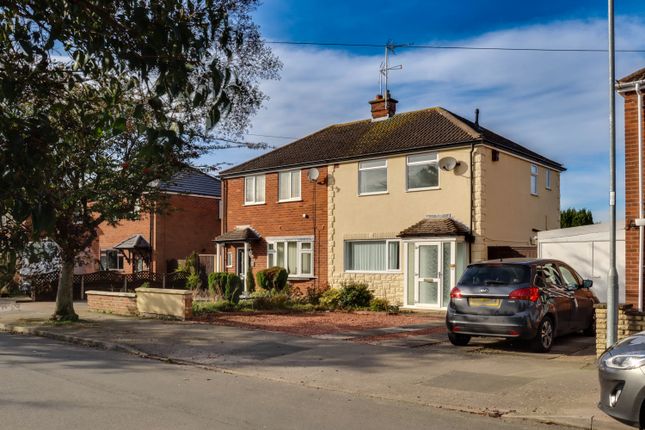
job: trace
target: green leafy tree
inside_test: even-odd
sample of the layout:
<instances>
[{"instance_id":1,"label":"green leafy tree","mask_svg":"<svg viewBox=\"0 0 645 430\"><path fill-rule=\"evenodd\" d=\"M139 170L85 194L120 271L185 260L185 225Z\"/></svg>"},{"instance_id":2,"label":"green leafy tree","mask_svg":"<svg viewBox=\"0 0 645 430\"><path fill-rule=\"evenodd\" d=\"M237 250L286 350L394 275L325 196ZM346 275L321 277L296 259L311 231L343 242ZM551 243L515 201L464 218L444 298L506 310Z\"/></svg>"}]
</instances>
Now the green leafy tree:
<instances>
[{"instance_id":1,"label":"green leafy tree","mask_svg":"<svg viewBox=\"0 0 645 430\"><path fill-rule=\"evenodd\" d=\"M560 217L560 224L561 228L575 227L579 226L594 224L592 212L590 210L583 208L581 209L569 208L561 212Z\"/></svg>"},{"instance_id":2,"label":"green leafy tree","mask_svg":"<svg viewBox=\"0 0 645 430\"><path fill-rule=\"evenodd\" d=\"M15 252L31 240L48 237L60 245L63 264L60 277L54 319L76 319L72 298L74 259L95 240L97 227L102 223L114 224L123 219L136 219L140 212L165 210L164 198L152 184L155 180L167 181L202 154L221 147L230 147L232 140L216 140L216 135L233 135L242 131L265 97L257 86L260 79L276 78L280 63L265 46L250 16L257 0L18 0L0 5L0 229L0 253Z\"/></svg>"}]
</instances>

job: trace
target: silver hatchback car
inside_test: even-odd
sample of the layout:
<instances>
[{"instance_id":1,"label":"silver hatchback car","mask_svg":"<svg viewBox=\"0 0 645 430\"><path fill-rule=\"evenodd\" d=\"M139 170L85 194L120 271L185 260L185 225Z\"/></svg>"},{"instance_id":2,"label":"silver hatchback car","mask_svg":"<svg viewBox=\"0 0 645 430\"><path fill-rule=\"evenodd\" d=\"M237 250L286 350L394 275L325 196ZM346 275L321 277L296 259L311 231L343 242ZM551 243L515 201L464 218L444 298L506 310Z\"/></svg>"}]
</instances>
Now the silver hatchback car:
<instances>
[{"instance_id":1,"label":"silver hatchback car","mask_svg":"<svg viewBox=\"0 0 645 430\"><path fill-rule=\"evenodd\" d=\"M645 331L622 340L603 353L598 362L601 393L599 408L612 417L626 424L645 429Z\"/></svg>"},{"instance_id":2,"label":"silver hatchback car","mask_svg":"<svg viewBox=\"0 0 645 430\"><path fill-rule=\"evenodd\" d=\"M538 352L549 351L556 336L574 332L583 331L590 335L595 334L594 305L599 301L590 290L593 281L582 279L578 273L565 263L557 260L535 259L506 259L483 262L469 265L457 284L450 293L450 300L446 316L449 340L455 345L462 346L468 344L472 336L487 336L522 339L531 341L534 350Z\"/></svg>"}]
</instances>

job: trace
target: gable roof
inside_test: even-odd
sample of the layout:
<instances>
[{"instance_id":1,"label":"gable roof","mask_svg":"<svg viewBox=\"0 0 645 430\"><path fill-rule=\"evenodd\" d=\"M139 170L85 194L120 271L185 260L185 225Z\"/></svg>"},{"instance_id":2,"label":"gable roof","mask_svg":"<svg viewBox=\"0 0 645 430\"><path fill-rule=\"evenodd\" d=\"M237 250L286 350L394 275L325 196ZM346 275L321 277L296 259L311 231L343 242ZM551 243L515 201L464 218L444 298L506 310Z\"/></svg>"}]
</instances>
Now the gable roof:
<instances>
[{"instance_id":1,"label":"gable roof","mask_svg":"<svg viewBox=\"0 0 645 430\"><path fill-rule=\"evenodd\" d=\"M151 247L148 241L140 234L135 234L118 244L113 247L115 249L129 250L138 249L150 249Z\"/></svg>"},{"instance_id":2,"label":"gable roof","mask_svg":"<svg viewBox=\"0 0 645 430\"><path fill-rule=\"evenodd\" d=\"M191 194L204 196L217 197L221 197L221 181L194 168L190 167L175 175L171 181L167 182L158 182L155 184L161 190L169 192L185 194Z\"/></svg>"},{"instance_id":3,"label":"gable roof","mask_svg":"<svg viewBox=\"0 0 645 430\"><path fill-rule=\"evenodd\" d=\"M312 134L253 159L221 172L221 177L309 165L317 165L376 156L467 145L473 143L486 143L492 146L546 165L560 171L565 170L561 164L540 155L508 139L440 107L435 107L416 111L401 113L382 121L363 120L329 126Z\"/></svg>"},{"instance_id":4,"label":"gable roof","mask_svg":"<svg viewBox=\"0 0 645 430\"><path fill-rule=\"evenodd\" d=\"M638 81L645 80L645 68L641 68L641 69L634 72L618 80L618 83L623 84L634 82Z\"/></svg>"}]
</instances>

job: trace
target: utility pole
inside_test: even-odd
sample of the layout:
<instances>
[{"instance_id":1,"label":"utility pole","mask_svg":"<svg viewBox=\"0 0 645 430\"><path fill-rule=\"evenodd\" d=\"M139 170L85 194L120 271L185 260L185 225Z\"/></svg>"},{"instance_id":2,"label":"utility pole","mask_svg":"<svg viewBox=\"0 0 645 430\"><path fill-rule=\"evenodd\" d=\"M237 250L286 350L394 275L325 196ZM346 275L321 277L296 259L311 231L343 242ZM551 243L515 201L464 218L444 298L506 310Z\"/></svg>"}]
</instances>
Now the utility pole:
<instances>
[{"instance_id":1,"label":"utility pole","mask_svg":"<svg viewBox=\"0 0 645 430\"><path fill-rule=\"evenodd\" d=\"M610 211L610 247L609 251L610 265L608 276L607 309L607 347L612 346L617 340L618 308L618 276L616 266L616 137L615 114L615 51L614 28L614 0L608 0L608 22L609 56L609 118L610 140L610 191L609 195Z\"/></svg>"}]
</instances>

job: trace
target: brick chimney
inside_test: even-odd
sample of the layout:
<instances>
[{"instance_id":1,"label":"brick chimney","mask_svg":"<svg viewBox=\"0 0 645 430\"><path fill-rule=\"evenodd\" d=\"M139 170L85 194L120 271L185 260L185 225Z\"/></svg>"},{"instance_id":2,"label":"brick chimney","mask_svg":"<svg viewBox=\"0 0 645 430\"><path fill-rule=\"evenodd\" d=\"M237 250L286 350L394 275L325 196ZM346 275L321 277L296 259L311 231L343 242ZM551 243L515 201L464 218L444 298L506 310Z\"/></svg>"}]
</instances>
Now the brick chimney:
<instances>
[{"instance_id":1,"label":"brick chimney","mask_svg":"<svg viewBox=\"0 0 645 430\"><path fill-rule=\"evenodd\" d=\"M396 106L398 101L392 98L388 90L387 109L385 105L386 104L384 96L380 94L376 96L374 100L369 101L371 108L371 112L373 120L385 119L394 116L396 111Z\"/></svg>"}]
</instances>

